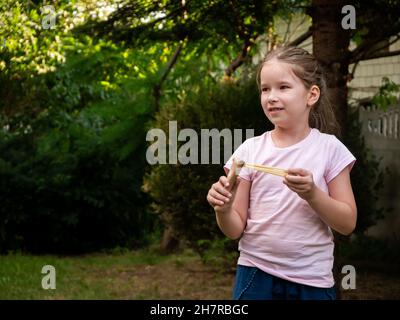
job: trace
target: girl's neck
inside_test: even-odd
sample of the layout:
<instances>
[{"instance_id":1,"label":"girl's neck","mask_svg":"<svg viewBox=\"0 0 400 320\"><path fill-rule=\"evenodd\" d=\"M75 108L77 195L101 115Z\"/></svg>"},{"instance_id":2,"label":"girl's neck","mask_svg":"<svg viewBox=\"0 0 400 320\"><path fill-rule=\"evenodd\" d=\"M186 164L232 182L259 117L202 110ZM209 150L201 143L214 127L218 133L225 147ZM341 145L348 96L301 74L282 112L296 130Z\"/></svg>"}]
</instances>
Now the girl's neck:
<instances>
[{"instance_id":1,"label":"girl's neck","mask_svg":"<svg viewBox=\"0 0 400 320\"><path fill-rule=\"evenodd\" d=\"M289 129L276 126L275 125L275 129L271 131L271 137L276 147L283 148L288 147L297 143L301 141L307 137L310 134L311 128L307 125L301 128L291 128Z\"/></svg>"}]
</instances>

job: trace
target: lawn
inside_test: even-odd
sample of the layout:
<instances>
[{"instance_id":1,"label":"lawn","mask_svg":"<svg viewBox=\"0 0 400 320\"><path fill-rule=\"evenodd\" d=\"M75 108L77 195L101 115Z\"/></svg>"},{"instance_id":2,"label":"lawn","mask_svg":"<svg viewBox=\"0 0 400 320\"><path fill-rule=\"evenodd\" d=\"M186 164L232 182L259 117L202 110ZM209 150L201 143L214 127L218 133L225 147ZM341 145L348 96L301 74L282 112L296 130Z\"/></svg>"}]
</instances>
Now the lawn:
<instances>
[{"instance_id":1,"label":"lawn","mask_svg":"<svg viewBox=\"0 0 400 320\"><path fill-rule=\"evenodd\" d=\"M0 256L0 299L220 299L229 298L231 287L232 275L223 275L202 264L198 256L189 251L178 254L166 255L160 255L156 252L142 250L140 251L128 251L113 253L103 253L69 257L47 256L36 256L16 254ZM42 288L42 278L46 275L41 273L42 267L49 264L56 268L56 290L50 289L46 290Z\"/></svg>"},{"instance_id":2,"label":"lawn","mask_svg":"<svg viewBox=\"0 0 400 320\"><path fill-rule=\"evenodd\" d=\"M167 255L161 255L151 250L127 251L119 251L70 257L52 256L35 256L19 254L0 256L0 299L96 299L202 299L230 299L234 275L232 271L225 271L204 265L196 254L190 251ZM361 262L354 262L354 267L361 266L357 271L357 289L343 291L343 299L400 299L400 275L383 273L375 268L370 268ZM56 273L56 289L43 289L41 285L44 276L41 272L43 265L51 265L55 267Z\"/></svg>"}]
</instances>

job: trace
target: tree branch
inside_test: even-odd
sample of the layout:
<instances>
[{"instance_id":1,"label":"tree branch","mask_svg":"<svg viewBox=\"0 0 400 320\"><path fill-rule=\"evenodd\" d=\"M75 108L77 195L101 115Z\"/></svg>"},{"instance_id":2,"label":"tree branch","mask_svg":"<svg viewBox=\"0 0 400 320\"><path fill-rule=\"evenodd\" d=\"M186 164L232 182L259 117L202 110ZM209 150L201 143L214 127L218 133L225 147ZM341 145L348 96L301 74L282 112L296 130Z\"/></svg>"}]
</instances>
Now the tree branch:
<instances>
[{"instance_id":1,"label":"tree branch","mask_svg":"<svg viewBox=\"0 0 400 320\"><path fill-rule=\"evenodd\" d=\"M292 21L292 17L291 15L287 23L287 27L283 38L283 42L286 43L287 39L289 38L290 28Z\"/></svg>"},{"instance_id":2,"label":"tree branch","mask_svg":"<svg viewBox=\"0 0 400 320\"><path fill-rule=\"evenodd\" d=\"M235 16L237 28L237 33L240 38L243 39L243 43L241 51L239 52L237 56L230 64L225 71L225 75L230 78L234 71L243 64L247 56L253 41L250 35L252 32L251 26L246 26L243 21L237 9L237 3L235 0L231 0L229 3Z\"/></svg>"},{"instance_id":3,"label":"tree branch","mask_svg":"<svg viewBox=\"0 0 400 320\"><path fill-rule=\"evenodd\" d=\"M301 21L300 21L292 32L293 36L301 26L306 22L307 17L308 16L304 15Z\"/></svg>"},{"instance_id":4,"label":"tree branch","mask_svg":"<svg viewBox=\"0 0 400 320\"><path fill-rule=\"evenodd\" d=\"M353 66L352 71L348 74L347 79L348 83L349 82L354 79L354 75L357 67L360 61L356 61Z\"/></svg>"},{"instance_id":5,"label":"tree branch","mask_svg":"<svg viewBox=\"0 0 400 320\"><path fill-rule=\"evenodd\" d=\"M249 39L245 39L241 50L238 54L237 56L226 69L224 74L228 77L230 77L238 67L242 65L245 60L247 56L252 43L253 42Z\"/></svg>"},{"instance_id":6,"label":"tree branch","mask_svg":"<svg viewBox=\"0 0 400 320\"><path fill-rule=\"evenodd\" d=\"M180 53L181 53L184 43L182 40L179 44L170 60L168 62L165 70L158 83L154 85L153 90L153 95L155 99L155 106L156 110L154 111L158 111L160 106L159 101L161 97L161 92L162 86L168 75L172 69L178 59Z\"/></svg>"},{"instance_id":7,"label":"tree branch","mask_svg":"<svg viewBox=\"0 0 400 320\"><path fill-rule=\"evenodd\" d=\"M311 36L312 36L312 28L310 27L307 31L294 40L289 43L288 46L296 46L300 44Z\"/></svg>"},{"instance_id":8,"label":"tree branch","mask_svg":"<svg viewBox=\"0 0 400 320\"><path fill-rule=\"evenodd\" d=\"M237 9L237 5L236 1L230 0L232 1L229 1L230 6L235 17L236 21L237 30L239 37L244 39L247 37L246 34L246 27L243 23L243 21L240 16L240 14ZM234 2L236 3L233 3Z\"/></svg>"},{"instance_id":9,"label":"tree branch","mask_svg":"<svg viewBox=\"0 0 400 320\"><path fill-rule=\"evenodd\" d=\"M380 58L393 56L400 55L400 50L396 50L394 51L386 52L373 55L369 55L361 58L360 60L367 60Z\"/></svg>"},{"instance_id":10,"label":"tree branch","mask_svg":"<svg viewBox=\"0 0 400 320\"><path fill-rule=\"evenodd\" d=\"M394 43L400 39L400 35L397 35L394 40L390 41L386 44L380 47L368 52L368 48L374 47L376 45L384 39L380 38L376 38L368 40L367 40L362 43L355 49L349 53L349 63L353 63L360 60L366 60L373 59L385 53L380 53L376 55L374 53L389 47L390 45Z\"/></svg>"},{"instance_id":11,"label":"tree branch","mask_svg":"<svg viewBox=\"0 0 400 320\"><path fill-rule=\"evenodd\" d=\"M161 85L165 80L172 68L176 62L181 51L183 47L183 42L180 42L179 46L176 49L173 55L167 65L167 67L163 75L160 80L159 84Z\"/></svg>"}]
</instances>

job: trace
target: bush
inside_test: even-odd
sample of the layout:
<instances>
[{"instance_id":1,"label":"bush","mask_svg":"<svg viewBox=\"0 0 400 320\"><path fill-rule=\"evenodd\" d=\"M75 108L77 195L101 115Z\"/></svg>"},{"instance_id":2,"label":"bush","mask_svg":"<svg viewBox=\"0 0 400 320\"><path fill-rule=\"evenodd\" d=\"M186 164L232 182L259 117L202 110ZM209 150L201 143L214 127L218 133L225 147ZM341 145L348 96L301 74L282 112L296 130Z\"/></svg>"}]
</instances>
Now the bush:
<instances>
[{"instance_id":1,"label":"bush","mask_svg":"<svg viewBox=\"0 0 400 320\"><path fill-rule=\"evenodd\" d=\"M237 260L239 256L236 246L237 246L237 241L232 241L228 238L221 238L223 239L204 240L200 240L197 242L198 248L198 252L200 252L200 256L203 263L213 266L218 272L225 273L230 272L235 274L236 268Z\"/></svg>"},{"instance_id":2,"label":"bush","mask_svg":"<svg viewBox=\"0 0 400 320\"><path fill-rule=\"evenodd\" d=\"M400 240L395 238L391 239L379 239L367 236L361 234L354 237L355 238L342 246L341 251L342 259L365 260L371 262L376 262L389 264L394 267L400 268Z\"/></svg>"},{"instance_id":3,"label":"bush","mask_svg":"<svg viewBox=\"0 0 400 320\"><path fill-rule=\"evenodd\" d=\"M23 250L39 253L50 253L83 252L119 246L137 246L146 244L158 218L147 210L148 196L141 191L142 180L146 163L145 158L146 138L145 125L153 111L152 91L154 83L152 77L158 70L158 55L146 49L136 48L132 50L103 39L95 39L81 33L74 34L61 28L46 31L39 28L41 21L40 13L29 5L15 5L15 1L1 1L14 19L7 19L2 27L3 34L8 34L7 47L0 49L0 97L0 254L12 250ZM66 3L57 7L59 15L58 25L69 24L76 6ZM156 50L164 50L164 45L155 45Z\"/></svg>"},{"instance_id":4,"label":"bush","mask_svg":"<svg viewBox=\"0 0 400 320\"><path fill-rule=\"evenodd\" d=\"M155 222L155 216L150 215L146 207L149 201L141 189L145 165L145 133L143 124L149 116L132 112L131 118L119 119L114 107L114 117L101 117L99 110L94 111L90 109L75 115L53 109L44 111L34 120L21 116L1 121L14 129L0 132L0 222L0 252L4 253L11 250L21 250L37 253L78 253L120 246L138 246L144 244Z\"/></svg>"},{"instance_id":5,"label":"bush","mask_svg":"<svg viewBox=\"0 0 400 320\"><path fill-rule=\"evenodd\" d=\"M173 238L187 240L191 247L200 252L205 252L211 243L203 240L223 239L223 235L216 224L214 212L206 200L208 189L223 173L223 153L222 151L220 164L179 164L156 165L152 166L144 181L144 189L153 199L152 207L159 216L163 223L172 230ZM200 130L216 128L220 131L225 128L247 128L255 130L255 136L260 134L271 128L271 125L265 116L260 105L258 89L253 78L236 83L227 82L208 88L201 89L199 93L192 95L177 103L168 103L157 115L153 127L161 129L168 134L169 121L177 121L178 130L185 128L191 128L195 130L200 138ZM243 131L243 141L245 138L245 131Z\"/></svg>"}]
</instances>

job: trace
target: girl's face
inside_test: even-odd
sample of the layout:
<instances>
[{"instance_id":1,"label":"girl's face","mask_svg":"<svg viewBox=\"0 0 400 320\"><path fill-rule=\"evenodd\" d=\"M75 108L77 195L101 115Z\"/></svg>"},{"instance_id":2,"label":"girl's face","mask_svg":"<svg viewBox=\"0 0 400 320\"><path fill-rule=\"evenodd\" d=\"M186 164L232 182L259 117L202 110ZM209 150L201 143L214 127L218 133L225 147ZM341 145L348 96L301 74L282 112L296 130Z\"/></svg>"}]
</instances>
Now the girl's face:
<instances>
[{"instance_id":1,"label":"girl's face","mask_svg":"<svg viewBox=\"0 0 400 320\"><path fill-rule=\"evenodd\" d=\"M313 86L309 89L306 88L301 79L296 76L293 72L290 64L280 61L276 59L272 59L264 64L260 74L261 96L261 104L266 115L271 122L276 126L284 128L293 128L297 126L301 126L308 125L308 120L311 106L317 102L319 97L319 87Z\"/></svg>"}]
</instances>

